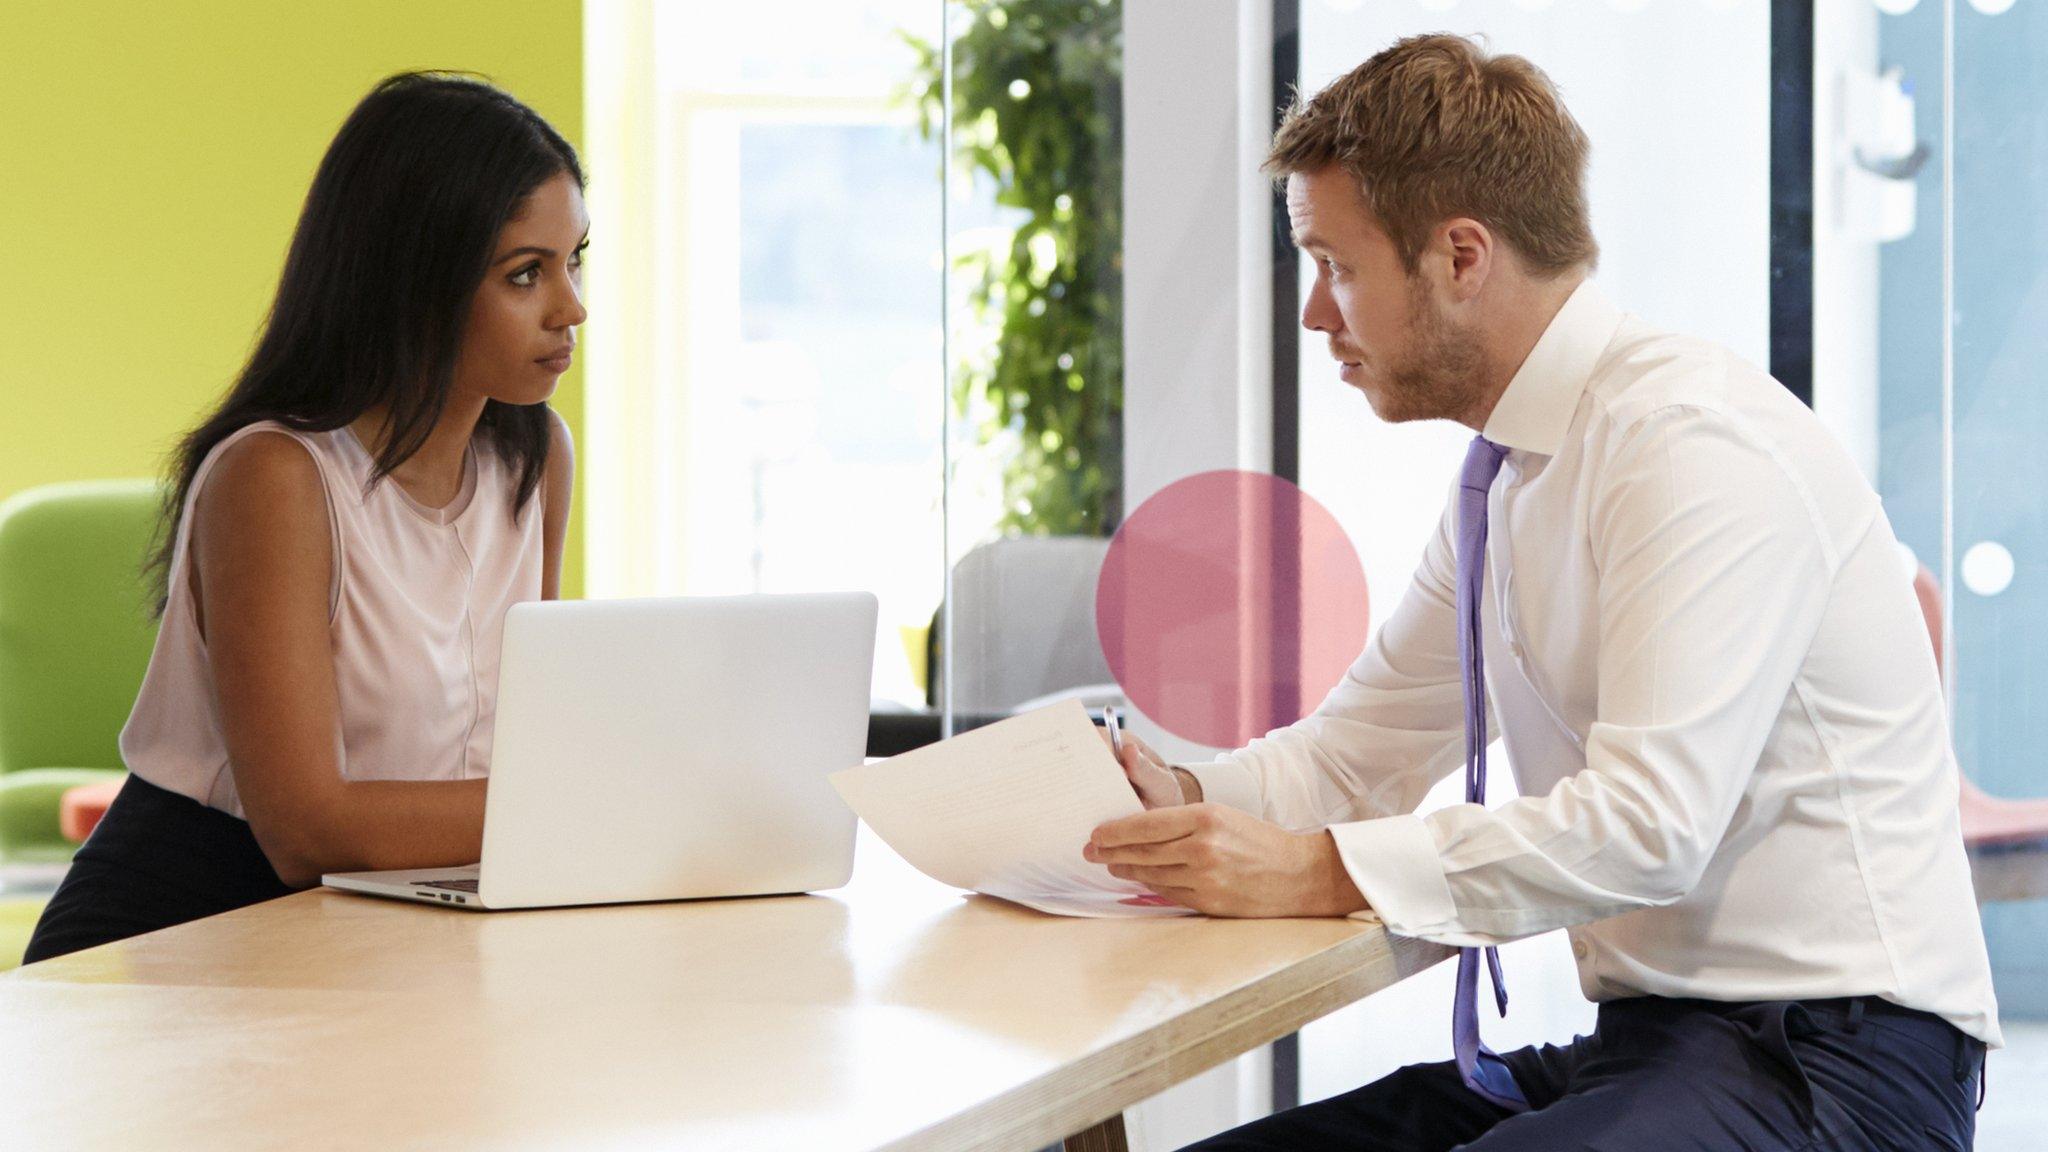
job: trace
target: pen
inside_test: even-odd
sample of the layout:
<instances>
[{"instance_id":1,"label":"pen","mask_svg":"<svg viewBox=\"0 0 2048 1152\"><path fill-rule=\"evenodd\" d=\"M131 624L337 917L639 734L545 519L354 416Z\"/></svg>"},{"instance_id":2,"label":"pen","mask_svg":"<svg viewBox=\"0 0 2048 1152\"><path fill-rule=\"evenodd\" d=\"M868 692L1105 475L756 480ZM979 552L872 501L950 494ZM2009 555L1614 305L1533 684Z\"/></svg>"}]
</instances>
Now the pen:
<instances>
[{"instance_id":1,"label":"pen","mask_svg":"<svg viewBox=\"0 0 2048 1152\"><path fill-rule=\"evenodd\" d=\"M1121 723L1120 710L1113 706L1105 706L1102 710L1104 725L1109 735L1113 754L1121 764Z\"/></svg>"}]
</instances>

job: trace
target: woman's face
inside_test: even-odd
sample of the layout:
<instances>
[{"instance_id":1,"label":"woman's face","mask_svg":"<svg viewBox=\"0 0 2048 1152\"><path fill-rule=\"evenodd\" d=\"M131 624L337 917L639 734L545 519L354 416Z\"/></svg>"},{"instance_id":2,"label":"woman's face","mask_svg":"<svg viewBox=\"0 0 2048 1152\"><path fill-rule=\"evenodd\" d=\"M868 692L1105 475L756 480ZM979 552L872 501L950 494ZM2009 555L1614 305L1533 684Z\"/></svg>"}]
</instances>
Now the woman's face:
<instances>
[{"instance_id":1,"label":"woman's face","mask_svg":"<svg viewBox=\"0 0 2048 1152\"><path fill-rule=\"evenodd\" d=\"M471 304L466 331L455 369L455 388L461 393L517 406L546 402L571 362L576 328L588 315L581 301L581 262L589 225L581 192L573 178L565 171L535 190L501 231L489 266Z\"/></svg>"}]
</instances>

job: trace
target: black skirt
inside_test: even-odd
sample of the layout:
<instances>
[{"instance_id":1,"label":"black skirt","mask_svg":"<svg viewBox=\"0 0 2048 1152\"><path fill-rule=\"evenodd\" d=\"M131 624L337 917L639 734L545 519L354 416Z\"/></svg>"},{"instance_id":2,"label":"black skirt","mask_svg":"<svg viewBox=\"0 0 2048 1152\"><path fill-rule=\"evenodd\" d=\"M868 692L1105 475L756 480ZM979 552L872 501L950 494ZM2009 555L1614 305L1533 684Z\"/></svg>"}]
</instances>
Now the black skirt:
<instances>
[{"instance_id":1,"label":"black skirt","mask_svg":"<svg viewBox=\"0 0 2048 1152\"><path fill-rule=\"evenodd\" d=\"M24 963L36 962L293 893L277 876L245 821L130 775L100 823L74 857L73 863L40 918L24 956Z\"/></svg>"}]
</instances>

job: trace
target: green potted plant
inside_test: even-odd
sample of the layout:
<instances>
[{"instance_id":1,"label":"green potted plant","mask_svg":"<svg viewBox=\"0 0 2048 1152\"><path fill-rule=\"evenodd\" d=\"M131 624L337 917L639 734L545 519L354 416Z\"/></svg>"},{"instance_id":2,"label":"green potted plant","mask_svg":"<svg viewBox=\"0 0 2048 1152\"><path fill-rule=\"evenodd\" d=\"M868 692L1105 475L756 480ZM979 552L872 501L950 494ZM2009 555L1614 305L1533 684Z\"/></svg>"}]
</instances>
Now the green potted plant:
<instances>
[{"instance_id":1,"label":"green potted plant","mask_svg":"<svg viewBox=\"0 0 2048 1152\"><path fill-rule=\"evenodd\" d=\"M1122 518L1122 48L1120 0L960 0L961 29L952 46L953 162L994 182L996 204L1015 211L1019 221L1007 244L958 256L955 268L972 278L969 305L994 334L993 347L969 350L956 371L953 402L959 414L977 413L980 443L1014 442L1015 452L1004 462L1001 531L1050 535L1108 535ZM940 133L945 56L940 47L906 34L919 59L914 95L926 138Z\"/></svg>"}]
</instances>

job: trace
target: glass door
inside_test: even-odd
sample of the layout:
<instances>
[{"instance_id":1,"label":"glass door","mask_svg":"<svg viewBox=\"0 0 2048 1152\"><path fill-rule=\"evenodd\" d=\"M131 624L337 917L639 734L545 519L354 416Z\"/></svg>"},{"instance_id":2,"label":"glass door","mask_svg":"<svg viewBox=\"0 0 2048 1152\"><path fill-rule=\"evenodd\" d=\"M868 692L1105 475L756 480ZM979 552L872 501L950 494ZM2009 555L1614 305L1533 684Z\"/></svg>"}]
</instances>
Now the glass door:
<instances>
[{"instance_id":1,"label":"glass door","mask_svg":"<svg viewBox=\"0 0 2048 1152\"><path fill-rule=\"evenodd\" d=\"M1946 670L1957 756L1972 797L2022 798L2048 795L2048 767L2035 753L2048 738L2048 678L2038 656L2048 644L2048 504L2041 497L2048 461L2034 443L2048 424L2048 218L2039 201L2048 177L2048 10L2010 0L1883 0L1878 49L1903 128L1892 147L1919 163L1891 182L1891 227L1882 243L1877 280L1882 336L1879 359L1879 486L1900 536L1936 579L1946 615ZM2048 902L1987 902L1982 911L2002 1013L2013 1020L2048 1015Z\"/></svg>"}]
</instances>

